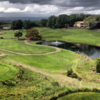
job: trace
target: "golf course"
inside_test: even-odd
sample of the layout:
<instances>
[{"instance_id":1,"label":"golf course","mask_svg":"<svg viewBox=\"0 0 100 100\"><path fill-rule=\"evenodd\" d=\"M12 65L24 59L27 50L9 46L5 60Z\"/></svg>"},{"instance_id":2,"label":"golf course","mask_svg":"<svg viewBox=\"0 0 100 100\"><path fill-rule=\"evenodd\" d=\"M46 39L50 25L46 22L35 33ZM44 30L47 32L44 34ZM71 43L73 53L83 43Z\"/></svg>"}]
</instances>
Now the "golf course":
<instances>
[{"instance_id":1,"label":"golf course","mask_svg":"<svg viewBox=\"0 0 100 100\"><path fill-rule=\"evenodd\" d=\"M1 34L0 37L3 37L3 39L0 39L0 92L0 100L53 100L99 100L100 96L100 73L96 73L96 60L90 58L81 54L68 50L52 46L49 46L37 44L37 43L41 41L28 41L26 38L26 34L27 30L21 30L1 30ZM91 45L100 47L100 41L99 37L100 35L100 31L98 30L76 29L55 29L39 27L34 28L38 30L42 37L42 40L49 41L65 41L71 43L77 43ZM14 35L15 31L19 31L23 33L23 36L19 38L19 41ZM68 77L68 73L69 71L70 75ZM24 40L22 39L20 38L24 38Z\"/></svg>"}]
</instances>

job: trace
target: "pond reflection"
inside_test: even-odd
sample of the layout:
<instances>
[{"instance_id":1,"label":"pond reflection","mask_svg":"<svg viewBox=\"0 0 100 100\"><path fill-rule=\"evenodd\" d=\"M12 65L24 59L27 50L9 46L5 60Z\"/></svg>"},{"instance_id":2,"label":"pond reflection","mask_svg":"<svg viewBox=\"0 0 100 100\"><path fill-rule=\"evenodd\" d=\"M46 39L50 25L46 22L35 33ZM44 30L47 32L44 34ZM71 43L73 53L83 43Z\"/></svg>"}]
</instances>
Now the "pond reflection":
<instances>
[{"instance_id":1,"label":"pond reflection","mask_svg":"<svg viewBox=\"0 0 100 100\"><path fill-rule=\"evenodd\" d=\"M69 43L67 42L59 41L59 44L54 44L54 41L45 41L38 44L46 45L53 46L54 46L62 48L76 52L84 55L89 57L93 59L100 58L100 47L90 45L82 44ZM60 44L60 42L61 42L61 43ZM53 44L52 45L52 43L53 43Z\"/></svg>"}]
</instances>

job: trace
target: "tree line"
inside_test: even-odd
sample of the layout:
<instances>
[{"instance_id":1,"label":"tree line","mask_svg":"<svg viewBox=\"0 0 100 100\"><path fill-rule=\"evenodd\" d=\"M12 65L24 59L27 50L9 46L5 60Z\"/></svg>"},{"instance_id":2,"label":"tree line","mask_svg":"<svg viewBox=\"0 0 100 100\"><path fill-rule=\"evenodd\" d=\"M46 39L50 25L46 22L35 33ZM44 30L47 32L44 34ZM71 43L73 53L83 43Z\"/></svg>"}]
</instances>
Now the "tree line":
<instances>
[{"instance_id":1,"label":"tree line","mask_svg":"<svg viewBox=\"0 0 100 100\"><path fill-rule=\"evenodd\" d=\"M11 22L11 29L20 29L24 28L25 29L29 29L33 27L38 27L39 25L37 21L33 21L27 20L23 21L19 19L20 20L15 20Z\"/></svg>"},{"instance_id":2,"label":"tree line","mask_svg":"<svg viewBox=\"0 0 100 100\"><path fill-rule=\"evenodd\" d=\"M29 29L33 27L43 27L58 28L62 28L73 27L74 23L77 21L85 21L83 22L91 28L91 29L96 27L97 23L100 22L100 15L96 15L84 14L72 14L70 15L62 14L58 16L53 15L51 16L47 19L41 19L41 20L36 22L34 21L26 20L23 22L20 20L16 20L11 23L11 28L14 29L21 29L22 27L26 29Z\"/></svg>"}]
</instances>

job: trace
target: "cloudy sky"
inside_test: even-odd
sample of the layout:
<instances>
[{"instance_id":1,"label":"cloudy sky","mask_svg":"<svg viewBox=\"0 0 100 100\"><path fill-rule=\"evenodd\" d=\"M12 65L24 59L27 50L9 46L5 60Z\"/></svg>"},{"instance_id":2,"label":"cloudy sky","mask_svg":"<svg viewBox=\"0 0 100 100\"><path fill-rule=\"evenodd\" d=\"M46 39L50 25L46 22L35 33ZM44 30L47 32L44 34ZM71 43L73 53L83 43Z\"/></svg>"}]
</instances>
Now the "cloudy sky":
<instances>
[{"instance_id":1,"label":"cloudy sky","mask_svg":"<svg viewBox=\"0 0 100 100\"><path fill-rule=\"evenodd\" d=\"M16 17L47 17L51 15L56 15L58 16L60 14L68 14L68 15L73 13L77 13L94 14L100 14L100 0L0 0L0 17L11 17L9 16Z\"/></svg>"}]
</instances>

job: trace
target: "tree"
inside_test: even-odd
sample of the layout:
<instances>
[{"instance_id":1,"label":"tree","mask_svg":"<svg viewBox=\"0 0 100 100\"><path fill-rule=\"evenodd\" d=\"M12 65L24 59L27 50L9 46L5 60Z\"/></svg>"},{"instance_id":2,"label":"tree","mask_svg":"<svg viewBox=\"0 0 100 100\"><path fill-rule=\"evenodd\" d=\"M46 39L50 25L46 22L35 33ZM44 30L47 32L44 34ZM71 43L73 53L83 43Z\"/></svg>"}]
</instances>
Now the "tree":
<instances>
[{"instance_id":1,"label":"tree","mask_svg":"<svg viewBox=\"0 0 100 100\"><path fill-rule=\"evenodd\" d=\"M58 17L56 22L59 28L63 28L68 26L68 15L64 14L63 15L59 15L59 17Z\"/></svg>"},{"instance_id":2,"label":"tree","mask_svg":"<svg viewBox=\"0 0 100 100\"><path fill-rule=\"evenodd\" d=\"M72 14L70 15L69 16L69 20L68 18L69 22L69 25L72 27L76 21L80 21L79 15L77 14Z\"/></svg>"},{"instance_id":3,"label":"tree","mask_svg":"<svg viewBox=\"0 0 100 100\"><path fill-rule=\"evenodd\" d=\"M14 20L11 24L11 29L22 29L23 23L21 20Z\"/></svg>"},{"instance_id":4,"label":"tree","mask_svg":"<svg viewBox=\"0 0 100 100\"><path fill-rule=\"evenodd\" d=\"M23 34L22 33L22 32L16 32L15 31L14 36L18 38L18 41L20 36L21 38Z\"/></svg>"},{"instance_id":5,"label":"tree","mask_svg":"<svg viewBox=\"0 0 100 100\"><path fill-rule=\"evenodd\" d=\"M53 15L54 16L50 16L47 23L47 26L51 28L56 28L56 23L57 17Z\"/></svg>"},{"instance_id":6,"label":"tree","mask_svg":"<svg viewBox=\"0 0 100 100\"><path fill-rule=\"evenodd\" d=\"M25 20L23 23L23 27L26 29L29 29L35 26L35 23L34 22L29 20Z\"/></svg>"},{"instance_id":7,"label":"tree","mask_svg":"<svg viewBox=\"0 0 100 100\"><path fill-rule=\"evenodd\" d=\"M96 28L97 22L95 16L89 16L89 17L84 19L84 22L86 26L90 29L92 29Z\"/></svg>"},{"instance_id":8,"label":"tree","mask_svg":"<svg viewBox=\"0 0 100 100\"><path fill-rule=\"evenodd\" d=\"M40 24L42 27L46 27L47 23L48 20L46 19L42 19L40 20Z\"/></svg>"},{"instance_id":9,"label":"tree","mask_svg":"<svg viewBox=\"0 0 100 100\"><path fill-rule=\"evenodd\" d=\"M41 40L42 38L43 37L39 34L38 30L34 29L31 29L27 30L27 32L26 37L30 39L31 40Z\"/></svg>"}]
</instances>

